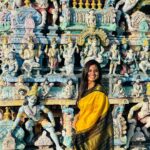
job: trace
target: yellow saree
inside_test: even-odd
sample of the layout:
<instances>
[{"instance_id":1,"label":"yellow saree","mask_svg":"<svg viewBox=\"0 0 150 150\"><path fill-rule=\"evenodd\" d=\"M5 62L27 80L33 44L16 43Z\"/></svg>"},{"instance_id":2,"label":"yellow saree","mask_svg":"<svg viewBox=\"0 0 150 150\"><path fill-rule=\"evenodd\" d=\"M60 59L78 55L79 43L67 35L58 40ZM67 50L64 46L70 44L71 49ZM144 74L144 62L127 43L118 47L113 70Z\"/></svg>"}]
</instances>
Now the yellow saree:
<instances>
[{"instance_id":1,"label":"yellow saree","mask_svg":"<svg viewBox=\"0 0 150 150\"><path fill-rule=\"evenodd\" d=\"M77 115L77 120L75 126L76 134L74 138L74 150L112 150L113 148L113 131L111 113L108 98L103 92L102 87L99 85L94 88L86 93L85 94L79 101L78 106L80 110L78 114Z\"/></svg>"}]
</instances>

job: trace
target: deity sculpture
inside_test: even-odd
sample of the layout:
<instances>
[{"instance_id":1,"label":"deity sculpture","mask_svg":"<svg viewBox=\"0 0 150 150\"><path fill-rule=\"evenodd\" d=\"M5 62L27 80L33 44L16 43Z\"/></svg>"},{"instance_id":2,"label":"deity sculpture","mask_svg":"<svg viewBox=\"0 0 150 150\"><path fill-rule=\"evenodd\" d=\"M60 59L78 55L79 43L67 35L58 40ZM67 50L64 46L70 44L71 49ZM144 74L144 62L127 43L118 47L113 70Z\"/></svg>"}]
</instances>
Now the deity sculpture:
<instances>
[{"instance_id":1,"label":"deity sculpture","mask_svg":"<svg viewBox=\"0 0 150 150\"><path fill-rule=\"evenodd\" d=\"M148 76L147 72L150 68L150 60L149 59L150 55L149 48L149 44L147 40L146 39L143 43L143 49L140 53L140 58L139 69L142 70L143 73L147 76Z\"/></svg>"},{"instance_id":2,"label":"deity sculpture","mask_svg":"<svg viewBox=\"0 0 150 150\"><path fill-rule=\"evenodd\" d=\"M83 51L83 52L80 53L81 57L81 63L80 61L81 66L85 66L83 65L90 60L94 59L100 63L100 64L103 63L104 59L103 60L104 49L100 44L100 39L95 36L91 37L88 37L87 39L87 43L85 43L85 47L86 46Z\"/></svg>"},{"instance_id":3,"label":"deity sculpture","mask_svg":"<svg viewBox=\"0 0 150 150\"><path fill-rule=\"evenodd\" d=\"M149 96L145 97L145 98L143 102L140 102L132 107L131 108L128 115L128 121L130 124L128 132L127 139L126 148L128 148L132 137L133 137L135 128L136 128L137 122L138 121L144 125L142 128L142 132L143 131L145 136L147 137L145 138L149 138L150 136L150 132L148 130L150 126L150 118L149 114L150 100L150 96ZM135 112L138 111L137 114L137 118L133 118L134 112Z\"/></svg>"},{"instance_id":4,"label":"deity sculpture","mask_svg":"<svg viewBox=\"0 0 150 150\"><path fill-rule=\"evenodd\" d=\"M88 27L96 27L96 15L94 11L95 10L90 10L86 15L86 23Z\"/></svg>"},{"instance_id":5,"label":"deity sculpture","mask_svg":"<svg viewBox=\"0 0 150 150\"><path fill-rule=\"evenodd\" d=\"M54 130L55 122L54 117L51 111L42 104L38 102L37 89L37 84L35 84L31 87L33 88L28 92L26 97L25 100L24 104L20 107L16 118L12 128L12 133L15 128L16 128L20 121L23 114L24 113L25 113L28 119L26 123L25 124L25 129L29 132L29 136L27 140L29 143L33 142L34 133L33 131L33 127L38 123L40 123L45 130L50 133L50 135L52 139L56 146L56 150L62 150L62 149L59 144L58 138ZM47 114L50 121L50 122L46 119L43 116L42 118L41 112L43 112Z\"/></svg>"},{"instance_id":6,"label":"deity sculpture","mask_svg":"<svg viewBox=\"0 0 150 150\"><path fill-rule=\"evenodd\" d=\"M56 23L56 22L58 18L58 5L57 0L53 0L52 3L53 1L54 9L52 9L53 20L52 24L53 26L57 26Z\"/></svg>"},{"instance_id":7,"label":"deity sculpture","mask_svg":"<svg viewBox=\"0 0 150 150\"><path fill-rule=\"evenodd\" d=\"M48 0L37 0L33 3L33 7L41 13L42 19L42 20L39 26L37 27L43 27L46 23L47 12L46 9L48 8L49 4L48 5Z\"/></svg>"},{"instance_id":8,"label":"deity sculpture","mask_svg":"<svg viewBox=\"0 0 150 150\"><path fill-rule=\"evenodd\" d=\"M66 75L70 76L68 75L73 75L74 73L74 69L75 57L74 55L76 48L78 52L78 48L76 44L74 45L72 40L73 39L69 38L67 44L68 45L63 45L63 50L62 55L64 59L64 65L63 70L65 71Z\"/></svg>"},{"instance_id":9,"label":"deity sculpture","mask_svg":"<svg viewBox=\"0 0 150 150\"><path fill-rule=\"evenodd\" d=\"M132 96L139 97L143 95L143 87L141 83L140 84L140 80L138 77L135 82L133 84L133 88L131 94Z\"/></svg>"},{"instance_id":10,"label":"deity sculpture","mask_svg":"<svg viewBox=\"0 0 150 150\"><path fill-rule=\"evenodd\" d=\"M15 84L15 99L24 99L26 95L29 90L29 88L26 84L25 86L24 80L22 76L19 76L17 82Z\"/></svg>"},{"instance_id":11,"label":"deity sculpture","mask_svg":"<svg viewBox=\"0 0 150 150\"><path fill-rule=\"evenodd\" d=\"M119 0L116 5L115 8L117 11L119 9L120 5L123 5L122 10L125 16L127 23L130 22L130 18L128 14L127 15L128 11L129 11L134 8L136 4L137 4L139 0L132 0L134 1L128 0ZM130 26L128 26L130 31L131 29L132 31L132 27Z\"/></svg>"},{"instance_id":12,"label":"deity sculpture","mask_svg":"<svg viewBox=\"0 0 150 150\"><path fill-rule=\"evenodd\" d=\"M51 90L50 92L52 85L53 87L54 83L50 83L46 80L42 83L41 84L38 89L38 96L42 99L43 99L53 96L51 94Z\"/></svg>"},{"instance_id":13,"label":"deity sculpture","mask_svg":"<svg viewBox=\"0 0 150 150\"><path fill-rule=\"evenodd\" d=\"M71 99L75 97L75 86L73 84L73 80L71 79L69 79L66 84L62 91L62 94L59 96L62 98Z\"/></svg>"},{"instance_id":14,"label":"deity sculpture","mask_svg":"<svg viewBox=\"0 0 150 150\"><path fill-rule=\"evenodd\" d=\"M110 53L109 57L110 61L109 74L117 74L115 73L116 71L117 66L120 64L120 55L119 51L117 47L117 43L113 43L112 47L111 45Z\"/></svg>"},{"instance_id":15,"label":"deity sculpture","mask_svg":"<svg viewBox=\"0 0 150 150\"><path fill-rule=\"evenodd\" d=\"M15 57L15 53L12 51L8 53L7 59L5 59L5 60L2 64L2 71L3 71L1 76L5 77L4 76L6 77L7 76L9 76L9 75L13 77L17 75L18 67L18 63Z\"/></svg>"},{"instance_id":16,"label":"deity sculpture","mask_svg":"<svg viewBox=\"0 0 150 150\"><path fill-rule=\"evenodd\" d=\"M123 88L121 79L117 79L113 87L113 89L112 93L113 97L119 98L124 97L125 97L125 95L124 88Z\"/></svg>"},{"instance_id":17,"label":"deity sculpture","mask_svg":"<svg viewBox=\"0 0 150 150\"><path fill-rule=\"evenodd\" d=\"M126 53L126 55L123 61L124 65L123 63L123 68L124 72L123 70L124 75L129 76L129 74L134 73L136 73L138 70L138 63L137 65L136 55L134 51L132 50L134 49L129 49Z\"/></svg>"},{"instance_id":18,"label":"deity sculpture","mask_svg":"<svg viewBox=\"0 0 150 150\"><path fill-rule=\"evenodd\" d=\"M56 74L56 70L58 66L58 64L61 60L58 47L57 48L57 43L56 38L53 38L51 42L51 46L48 50L47 54L49 58L49 64L50 70L50 74Z\"/></svg>"},{"instance_id":19,"label":"deity sculpture","mask_svg":"<svg viewBox=\"0 0 150 150\"><path fill-rule=\"evenodd\" d=\"M127 128L125 119L122 114L123 114L124 108L124 106L122 105L115 105L113 111L113 117L114 133L114 145L118 146L125 145L127 139L126 134L126 132Z\"/></svg>"},{"instance_id":20,"label":"deity sculpture","mask_svg":"<svg viewBox=\"0 0 150 150\"><path fill-rule=\"evenodd\" d=\"M33 18L32 15L33 14L28 14L25 19L25 24L24 22L25 29L25 33L24 37L25 37L28 36L26 37L30 36L34 36L34 31L33 31L35 27L35 23Z\"/></svg>"},{"instance_id":21,"label":"deity sculpture","mask_svg":"<svg viewBox=\"0 0 150 150\"><path fill-rule=\"evenodd\" d=\"M8 55L10 52L11 48L9 44L8 43L8 37L4 37L2 41L2 44L0 50L1 48L2 54L2 61L4 61L8 59Z\"/></svg>"},{"instance_id":22,"label":"deity sculpture","mask_svg":"<svg viewBox=\"0 0 150 150\"><path fill-rule=\"evenodd\" d=\"M70 25L71 15L70 9L69 8L68 3L66 0L61 2L62 9L60 19L60 25L61 29L64 29Z\"/></svg>"},{"instance_id":23,"label":"deity sculpture","mask_svg":"<svg viewBox=\"0 0 150 150\"><path fill-rule=\"evenodd\" d=\"M23 60L24 58L24 61L22 65L22 69L24 70L27 75L27 77L30 77L31 76L31 72L34 67L36 68L40 67L39 63L35 60L36 58L35 56L34 45L33 41L30 40L28 43L28 48L23 48L23 49L20 54L20 56Z\"/></svg>"},{"instance_id":24,"label":"deity sculpture","mask_svg":"<svg viewBox=\"0 0 150 150\"><path fill-rule=\"evenodd\" d=\"M149 23L150 21L148 16L146 16L146 14L140 11L137 11L133 13L132 12L131 16L128 16L127 14L127 23L129 31L131 31L134 33L129 37L138 37L138 35L142 35L140 36L143 37L145 36L144 32L148 32L149 28ZM135 31L139 31L139 33L137 32L136 34Z\"/></svg>"}]
</instances>

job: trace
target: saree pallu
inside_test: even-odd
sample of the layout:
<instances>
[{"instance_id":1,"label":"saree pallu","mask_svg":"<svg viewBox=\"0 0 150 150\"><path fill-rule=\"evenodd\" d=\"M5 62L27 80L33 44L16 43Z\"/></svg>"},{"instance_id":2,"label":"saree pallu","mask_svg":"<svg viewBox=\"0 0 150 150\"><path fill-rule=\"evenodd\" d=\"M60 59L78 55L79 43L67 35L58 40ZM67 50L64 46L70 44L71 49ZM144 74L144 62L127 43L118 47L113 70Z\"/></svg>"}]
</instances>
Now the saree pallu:
<instances>
[{"instance_id":1,"label":"saree pallu","mask_svg":"<svg viewBox=\"0 0 150 150\"><path fill-rule=\"evenodd\" d=\"M109 109L108 113L104 117L99 119L95 125L88 131L81 133L75 135L74 138L74 150L111 150L115 149L113 147L113 123L112 119L111 110Z\"/></svg>"}]
</instances>

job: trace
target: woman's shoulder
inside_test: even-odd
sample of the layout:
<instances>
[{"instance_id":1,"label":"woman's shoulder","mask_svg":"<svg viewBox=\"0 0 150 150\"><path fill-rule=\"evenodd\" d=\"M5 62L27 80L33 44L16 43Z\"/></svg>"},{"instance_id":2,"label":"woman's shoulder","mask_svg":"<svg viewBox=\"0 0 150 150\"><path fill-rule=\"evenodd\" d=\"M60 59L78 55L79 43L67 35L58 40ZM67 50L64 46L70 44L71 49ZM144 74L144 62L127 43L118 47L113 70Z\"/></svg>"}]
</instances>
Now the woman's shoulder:
<instances>
[{"instance_id":1,"label":"woman's shoulder","mask_svg":"<svg viewBox=\"0 0 150 150\"><path fill-rule=\"evenodd\" d=\"M95 87L95 91L96 91L100 92L107 96L107 93L105 87L99 84Z\"/></svg>"}]
</instances>

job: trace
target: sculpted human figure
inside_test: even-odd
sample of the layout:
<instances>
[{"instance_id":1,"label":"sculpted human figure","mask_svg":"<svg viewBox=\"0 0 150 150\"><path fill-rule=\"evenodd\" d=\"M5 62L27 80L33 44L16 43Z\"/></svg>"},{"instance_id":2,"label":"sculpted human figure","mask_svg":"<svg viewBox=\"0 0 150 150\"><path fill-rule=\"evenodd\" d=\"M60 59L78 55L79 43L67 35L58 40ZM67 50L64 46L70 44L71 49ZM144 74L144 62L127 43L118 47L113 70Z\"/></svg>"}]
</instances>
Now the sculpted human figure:
<instances>
[{"instance_id":1,"label":"sculpted human figure","mask_svg":"<svg viewBox=\"0 0 150 150\"><path fill-rule=\"evenodd\" d=\"M51 46L48 50L47 54L49 58L49 64L50 70L50 74L56 74L56 69L58 65L59 62L61 61L60 58L59 50L57 46L57 42L55 38L53 38L51 44Z\"/></svg>"},{"instance_id":2,"label":"sculpted human figure","mask_svg":"<svg viewBox=\"0 0 150 150\"><path fill-rule=\"evenodd\" d=\"M64 47L63 53L62 53L64 60L64 69L66 74L69 75L73 75L74 74L74 70L75 56L74 55L76 48L78 52L78 48L76 44L74 46L72 39L69 38L68 41L67 45L65 46Z\"/></svg>"},{"instance_id":3,"label":"sculpted human figure","mask_svg":"<svg viewBox=\"0 0 150 150\"><path fill-rule=\"evenodd\" d=\"M7 58L8 59L4 59L6 60L2 63L2 71L3 71L1 76L5 76L9 75L14 77L15 76L16 76L18 69L18 63L15 57L15 53L13 52L9 52Z\"/></svg>"},{"instance_id":4,"label":"sculpted human figure","mask_svg":"<svg viewBox=\"0 0 150 150\"><path fill-rule=\"evenodd\" d=\"M56 23L58 16L58 5L57 0L53 0L54 9L52 10L53 20L52 24L53 26L57 26Z\"/></svg>"},{"instance_id":5,"label":"sculpted human figure","mask_svg":"<svg viewBox=\"0 0 150 150\"><path fill-rule=\"evenodd\" d=\"M50 92L52 85L53 87L54 83L50 83L46 80L42 83L41 84L38 89L38 94L41 99L43 99L53 96L51 94L51 90Z\"/></svg>"},{"instance_id":6,"label":"sculpted human figure","mask_svg":"<svg viewBox=\"0 0 150 150\"><path fill-rule=\"evenodd\" d=\"M104 59L103 58L104 49L100 44L99 38L98 40L96 37L95 35L92 39L92 36L91 38L89 37L86 44L87 44L86 48L83 53L84 61L83 60L81 61L85 63L83 65L90 60L94 59L95 60L99 62L100 64L102 63Z\"/></svg>"},{"instance_id":7,"label":"sculpted human figure","mask_svg":"<svg viewBox=\"0 0 150 150\"><path fill-rule=\"evenodd\" d=\"M37 27L44 27L44 26L46 23L47 12L46 9L48 8L49 4L48 5L48 0L35 0L34 4L33 2L33 7L41 13L42 19L40 25Z\"/></svg>"},{"instance_id":8,"label":"sculpted human figure","mask_svg":"<svg viewBox=\"0 0 150 150\"><path fill-rule=\"evenodd\" d=\"M117 11L121 5L123 5L122 10L125 16L126 20L127 21L129 30L133 30L131 26L130 25L130 21L131 23L129 15L127 14L128 12L129 11L135 7L135 5L140 1L138 0L119 0L116 5L115 8Z\"/></svg>"},{"instance_id":9,"label":"sculpted human figure","mask_svg":"<svg viewBox=\"0 0 150 150\"><path fill-rule=\"evenodd\" d=\"M115 84L114 84L112 93L113 97L125 97L125 93L122 85L122 81L119 79L118 79Z\"/></svg>"},{"instance_id":10,"label":"sculpted human figure","mask_svg":"<svg viewBox=\"0 0 150 150\"><path fill-rule=\"evenodd\" d=\"M117 45L116 43L113 43L112 47L111 45L109 60L110 58L110 65L109 70L109 74L117 74L115 73L116 71L117 66L120 64L120 54L118 50Z\"/></svg>"},{"instance_id":11,"label":"sculpted human figure","mask_svg":"<svg viewBox=\"0 0 150 150\"><path fill-rule=\"evenodd\" d=\"M135 84L134 82L133 87L131 95L137 97L139 97L143 95L143 87L141 83L140 84L140 79L136 79Z\"/></svg>"},{"instance_id":12,"label":"sculpted human figure","mask_svg":"<svg viewBox=\"0 0 150 150\"><path fill-rule=\"evenodd\" d=\"M19 76L17 82L15 84L15 99L24 99L26 95L29 90L29 88L26 84L25 86L24 80L22 76Z\"/></svg>"},{"instance_id":13,"label":"sculpted human figure","mask_svg":"<svg viewBox=\"0 0 150 150\"><path fill-rule=\"evenodd\" d=\"M60 19L60 26L63 30L64 29L68 26L70 25L71 15L70 8L69 10L68 2L65 0L64 2L63 0L61 4L62 8Z\"/></svg>"},{"instance_id":14,"label":"sculpted human figure","mask_svg":"<svg viewBox=\"0 0 150 150\"><path fill-rule=\"evenodd\" d=\"M136 56L133 50L134 49L129 49L126 54L126 56L124 60L123 59L124 64L124 68L126 71L125 75L128 76L129 76L129 74L136 72L138 69L136 58Z\"/></svg>"},{"instance_id":15,"label":"sculpted human figure","mask_svg":"<svg viewBox=\"0 0 150 150\"><path fill-rule=\"evenodd\" d=\"M73 80L71 79L69 79L66 84L64 88L63 89L62 93L61 98L65 98L70 99L74 97L75 95L75 86L73 84Z\"/></svg>"},{"instance_id":16,"label":"sculpted human figure","mask_svg":"<svg viewBox=\"0 0 150 150\"><path fill-rule=\"evenodd\" d=\"M127 139L126 136L126 132L127 128L125 118L123 116L124 106L122 105L115 105L113 111L113 117L114 133L114 145L119 146L123 145L125 144Z\"/></svg>"},{"instance_id":17,"label":"sculpted human figure","mask_svg":"<svg viewBox=\"0 0 150 150\"><path fill-rule=\"evenodd\" d=\"M34 48L34 43L31 41L29 41L28 44L28 48L25 48L21 51L20 56L23 60L24 59L23 65L22 66L22 70L23 68L28 77L30 77L31 76L31 72L34 67L39 67L40 66L38 62L36 62L35 58L36 60Z\"/></svg>"},{"instance_id":18,"label":"sculpted human figure","mask_svg":"<svg viewBox=\"0 0 150 150\"><path fill-rule=\"evenodd\" d=\"M150 96L149 96L145 97L145 98L143 102L140 102L132 107L131 108L128 115L128 121L130 124L127 137L128 137L127 140L126 148L128 148L132 137L133 137L135 128L136 128L137 121L138 121L144 125L142 128L142 132L143 131L145 136L148 138L150 137L150 132L148 130L150 126L150 109L149 111L150 105ZM133 117L135 112L138 111L137 114L137 118L135 118Z\"/></svg>"},{"instance_id":19,"label":"sculpted human figure","mask_svg":"<svg viewBox=\"0 0 150 150\"><path fill-rule=\"evenodd\" d=\"M4 37L2 43L1 47L2 53L2 59L3 63L5 61L7 61L8 57L9 52L10 54L11 49L10 45L8 43L8 38L6 37Z\"/></svg>"},{"instance_id":20,"label":"sculpted human figure","mask_svg":"<svg viewBox=\"0 0 150 150\"><path fill-rule=\"evenodd\" d=\"M34 135L33 128L37 123L40 123L43 128L48 132L50 133L51 138L55 144L56 146L56 150L62 150L62 149L59 144L58 138L54 130L55 122L54 117L51 111L42 104L38 102L37 91L37 84L35 84L31 87L33 88L28 92L26 97L25 100L24 104L19 108L18 113L12 128L12 131L16 128L20 121L23 114L25 114L26 115L28 119L25 124L25 129L29 132L29 136L27 140L27 142L32 142L33 140ZM50 121L49 121L41 115L42 112L46 114L47 114L48 117Z\"/></svg>"},{"instance_id":21,"label":"sculpted human figure","mask_svg":"<svg viewBox=\"0 0 150 150\"><path fill-rule=\"evenodd\" d=\"M88 13L87 15L86 13L86 22L88 27L96 27L96 16L94 10L90 10Z\"/></svg>"},{"instance_id":22,"label":"sculpted human figure","mask_svg":"<svg viewBox=\"0 0 150 150\"><path fill-rule=\"evenodd\" d=\"M149 49L149 45L148 41L145 41L143 44L143 49L140 53L140 56L139 69L142 70L143 73L147 76L148 76L147 72L150 68L150 59L149 61L150 54Z\"/></svg>"}]
</instances>

